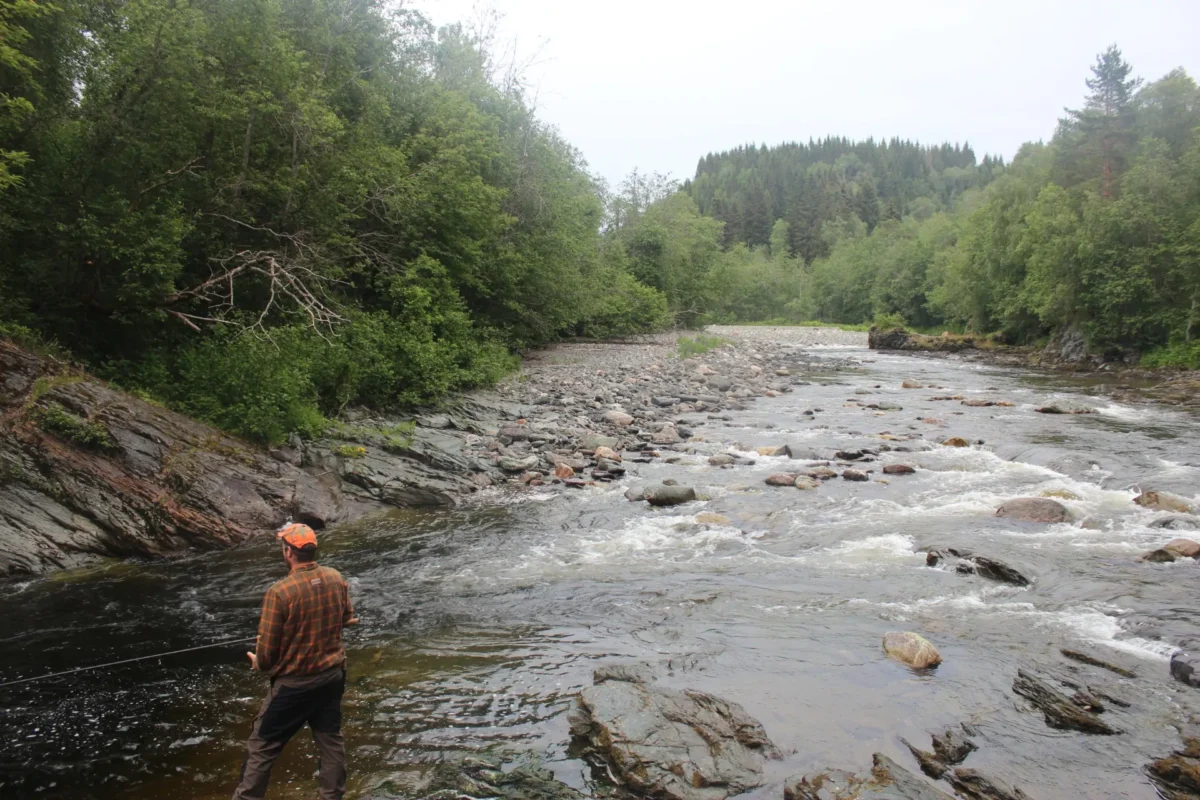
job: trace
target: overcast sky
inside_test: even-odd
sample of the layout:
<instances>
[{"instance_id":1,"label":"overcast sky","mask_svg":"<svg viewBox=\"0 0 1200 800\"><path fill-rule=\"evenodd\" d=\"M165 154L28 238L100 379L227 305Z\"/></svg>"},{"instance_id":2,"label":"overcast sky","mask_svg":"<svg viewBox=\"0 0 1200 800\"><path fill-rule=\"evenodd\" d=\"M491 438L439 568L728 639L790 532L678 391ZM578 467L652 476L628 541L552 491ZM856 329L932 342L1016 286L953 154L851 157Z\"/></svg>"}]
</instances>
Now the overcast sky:
<instances>
[{"instance_id":1,"label":"overcast sky","mask_svg":"<svg viewBox=\"0 0 1200 800\"><path fill-rule=\"evenodd\" d=\"M1178 65L1200 79L1200 0L1008 0L1004 2L907 0L841 2L837 0L688 0L496 0L492 5L504 16L500 36L527 55L541 49L541 61L529 71L538 92L539 113L585 154L592 170L614 185L633 168L691 178L700 156L749 142L773 144L834 134L855 138L900 136L925 142L968 141L977 152L1012 157L1022 142L1049 138L1063 107L1079 105L1095 54L1115 42L1141 78L1156 79ZM477 0L414 0L437 24L470 19L480 4Z\"/></svg>"}]
</instances>

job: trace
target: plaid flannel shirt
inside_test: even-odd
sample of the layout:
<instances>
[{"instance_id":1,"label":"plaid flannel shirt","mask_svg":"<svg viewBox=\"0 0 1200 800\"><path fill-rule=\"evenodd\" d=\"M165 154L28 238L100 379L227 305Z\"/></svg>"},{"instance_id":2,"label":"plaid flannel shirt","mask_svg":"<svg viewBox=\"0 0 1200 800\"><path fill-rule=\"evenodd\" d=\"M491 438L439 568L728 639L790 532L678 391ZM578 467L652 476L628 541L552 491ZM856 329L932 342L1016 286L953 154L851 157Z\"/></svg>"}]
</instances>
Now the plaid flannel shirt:
<instances>
[{"instance_id":1,"label":"plaid flannel shirt","mask_svg":"<svg viewBox=\"0 0 1200 800\"><path fill-rule=\"evenodd\" d=\"M346 582L336 570L313 563L300 564L285 578L272 585L265 593L259 625L256 652L258 670L274 677L288 675L299 676L315 674L332 668L346 660L342 640L342 628L354 616Z\"/></svg>"}]
</instances>

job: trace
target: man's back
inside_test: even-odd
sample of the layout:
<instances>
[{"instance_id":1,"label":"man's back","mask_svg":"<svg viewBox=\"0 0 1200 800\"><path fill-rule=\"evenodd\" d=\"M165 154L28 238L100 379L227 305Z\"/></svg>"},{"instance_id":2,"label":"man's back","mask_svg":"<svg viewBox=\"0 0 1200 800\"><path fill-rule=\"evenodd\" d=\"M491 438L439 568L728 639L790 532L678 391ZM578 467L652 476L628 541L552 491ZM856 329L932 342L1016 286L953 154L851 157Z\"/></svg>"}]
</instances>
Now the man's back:
<instances>
[{"instance_id":1,"label":"man's back","mask_svg":"<svg viewBox=\"0 0 1200 800\"><path fill-rule=\"evenodd\" d=\"M346 582L336 570L311 562L297 565L286 578L272 585L265 594L258 635L257 655L258 669L274 677L313 675L341 664L346 659L342 641L342 630L352 617L353 613Z\"/></svg>"}]
</instances>

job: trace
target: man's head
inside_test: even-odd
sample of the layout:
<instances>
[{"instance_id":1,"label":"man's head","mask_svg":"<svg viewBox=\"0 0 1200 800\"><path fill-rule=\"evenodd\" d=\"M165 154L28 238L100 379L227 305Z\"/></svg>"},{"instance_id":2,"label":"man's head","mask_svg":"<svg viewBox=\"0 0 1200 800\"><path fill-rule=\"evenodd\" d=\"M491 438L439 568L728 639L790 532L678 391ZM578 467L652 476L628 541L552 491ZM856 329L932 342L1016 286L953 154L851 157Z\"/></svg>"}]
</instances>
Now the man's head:
<instances>
[{"instance_id":1,"label":"man's head","mask_svg":"<svg viewBox=\"0 0 1200 800\"><path fill-rule=\"evenodd\" d=\"M298 564L309 563L315 560L317 552L317 540L315 532L308 526L300 523L292 523L277 532L277 538L281 543L283 557L290 567L294 567Z\"/></svg>"}]
</instances>

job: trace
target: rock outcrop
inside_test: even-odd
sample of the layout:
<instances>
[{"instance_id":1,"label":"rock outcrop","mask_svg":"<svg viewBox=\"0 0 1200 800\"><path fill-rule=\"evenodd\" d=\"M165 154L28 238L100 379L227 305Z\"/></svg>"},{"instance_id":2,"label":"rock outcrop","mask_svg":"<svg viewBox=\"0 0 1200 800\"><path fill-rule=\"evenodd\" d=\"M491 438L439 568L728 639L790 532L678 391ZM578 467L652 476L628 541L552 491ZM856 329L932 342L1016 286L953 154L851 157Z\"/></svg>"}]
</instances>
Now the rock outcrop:
<instances>
[{"instance_id":1,"label":"rock outcrop","mask_svg":"<svg viewBox=\"0 0 1200 800\"><path fill-rule=\"evenodd\" d=\"M1024 697L1043 713L1046 723L1051 727L1061 729L1071 729L1093 734L1112 735L1121 733L1103 721L1094 713L1084 708L1042 680L1023 671L1019 670L1013 685L1014 692Z\"/></svg>"},{"instance_id":2,"label":"rock outcrop","mask_svg":"<svg viewBox=\"0 0 1200 800\"><path fill-rule=\"evenodd\" d=\"M603 764L610 774L636 795L671 800L723 800L762 784L764 760L781 756L761 725L736 704L699 691L677 691L651 685L647 671L629 667L599 668L594 677L595 684L581 691L570 713L571 734L590 759Z\"/></svg>"}]
</instances>

